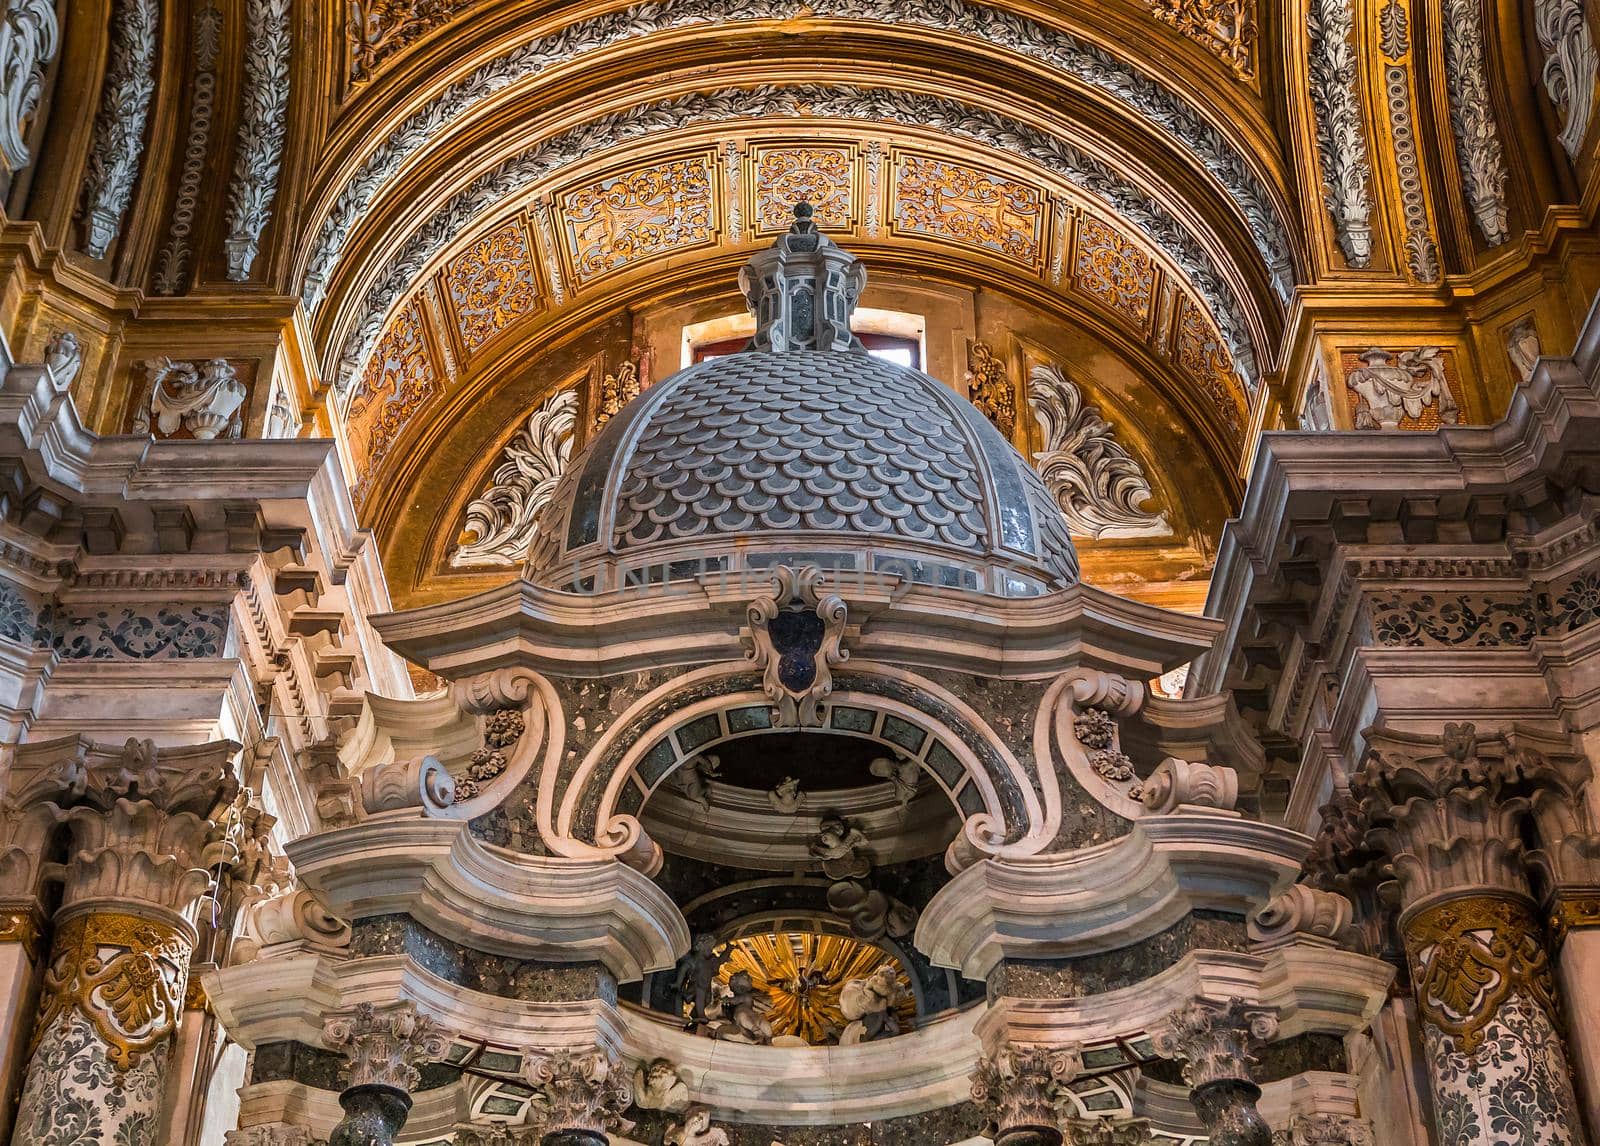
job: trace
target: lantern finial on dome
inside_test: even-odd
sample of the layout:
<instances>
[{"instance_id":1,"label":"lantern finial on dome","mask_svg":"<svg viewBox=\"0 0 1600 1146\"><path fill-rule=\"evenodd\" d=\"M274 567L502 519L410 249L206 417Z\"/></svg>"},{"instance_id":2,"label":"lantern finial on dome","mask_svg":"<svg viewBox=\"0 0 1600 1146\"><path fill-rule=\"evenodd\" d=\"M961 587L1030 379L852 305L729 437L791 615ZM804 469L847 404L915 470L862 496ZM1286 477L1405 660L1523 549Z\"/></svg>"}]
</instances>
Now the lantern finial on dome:
<instances>
[{"instance_id":1,"label":"lantern finial on dome","mask_svg":"<svg viewBox=\"0 0 1600 1146\"><path fill-rule=\"evenodd\" d=\"M769 248L754 253L740 272L740 285L758 327L747 350L781 352L800 350L866 353L862 343L852 334L849 319L867 279L864 264L818 231L812 205L804 201L795 203L792 227Z\"/></svg>"}]
</instances>

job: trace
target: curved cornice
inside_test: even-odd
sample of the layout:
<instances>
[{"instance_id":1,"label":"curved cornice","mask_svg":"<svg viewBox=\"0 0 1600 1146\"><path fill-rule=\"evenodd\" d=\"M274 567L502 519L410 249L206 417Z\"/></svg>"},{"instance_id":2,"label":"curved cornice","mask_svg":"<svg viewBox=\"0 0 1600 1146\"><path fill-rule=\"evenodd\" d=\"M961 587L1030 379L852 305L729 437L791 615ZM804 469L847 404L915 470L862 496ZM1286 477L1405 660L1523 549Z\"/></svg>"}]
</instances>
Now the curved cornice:
<instances>
[{"instance_id":1,"label":"curved cornice","mask_svg":"<svg viewBox=\"0 0 1600 1146\"><path fill-rule=\"evenodd\" d=\"M668 895L648 878L616 861L534 857L494 848L473 837L463 821L381 817L292 841L286 849L303 884L319 892L334 913L349 918L404 912L446 937L490 953L558 961L589 957L602 961L621 982L637 980L647 971L671 968L690 942L687 926Z\"/></svg>"},{"instance_id":2,"label":"curved cornice","mask_svg":"<svg viewBox=\"0 0 1600 1146\"><path fill-rule=\"evenodd\" d=\"M307 303L315 307L352 229L396 177L421 154L490 109L503 94L580 62L593 68L598 53L666 34L748 27L801 31L817 40L834 28L860 39L880 28L914 28L922 41L946 40L968 56L979 46L1037 70L1070 93L1091 93L1166 140L1220 186L1251 234L1280 296L1286 298L1293 282L1295 254L1288 236L1286 200L1270 191L1262 158L1230 135L1230 119L1207 112L1223 101L1195 100L1093 40L1087 28L1068 30L1002 8L959 0L933 0L891 5L869 0L828 0L803 6L793 0L779 13L722 0L665 0L562 23L560 16L489 45L449 82L429 92L421 74L407 77L405 92L427 92L420 100L387 112L381 125L359 118L340 142L351 148L309 218L317 233L305 263Z\"/></svg>"},{"instance_id":3,"label":"curved cornice","mask_svg":"<svg viewBox=\"0 0 1600 1146\"><path fill-rule=\"evenodd\" d=\"M1128 835L1101 845L1061 855L982 861L964 870L934 896L920 916L914 942L936 965L957 969L967 978L984 981L1001 959L1071 958L1118 949L1166 930L1196 908L1244 915L1260 907L1296 878L1312 841L1296 831L1221 814L1178 813L1141 819Z\"/></svg>"},{"instance_id":4,"label":"curved cornice","mask_svg":"<svg viewBox=\"0 0 1600 1146\"><path fill-rule=\"evenodd\" d=\"M779 119L866 123L932 131L988 147L1006 157L1053 174L1103 204L1156 247L1178 268L1210 313L1241 377L1252 390L1259 377L1255 347L1262 337L1261 312L1226 247L1184 197L1164 194L1160 178L1097 140L1097 155L1088 144L1014 116L987 110L984 98L958 99L946 94L949 84L909 75L893 86L817 85L770 86L754 78L762 69L754 67L750 86L681 93L662 100L607 111L510 155L479 174L464 166L451 170L455 191L430 186L419 200L438 205L426 217L390 228L389 250L363 259L362 281L347 283L346 304L325 332L338 348L335 376L342 391L373 350L387 316L459 235L477 226L573 164L619 143L709 124ZM719 83L736 82L743 77L716 74ZM1032 109L1038 118L1050 118L1045 109ZM693 85L708 77L685 77Z\"/></svg>"}]
</instances>

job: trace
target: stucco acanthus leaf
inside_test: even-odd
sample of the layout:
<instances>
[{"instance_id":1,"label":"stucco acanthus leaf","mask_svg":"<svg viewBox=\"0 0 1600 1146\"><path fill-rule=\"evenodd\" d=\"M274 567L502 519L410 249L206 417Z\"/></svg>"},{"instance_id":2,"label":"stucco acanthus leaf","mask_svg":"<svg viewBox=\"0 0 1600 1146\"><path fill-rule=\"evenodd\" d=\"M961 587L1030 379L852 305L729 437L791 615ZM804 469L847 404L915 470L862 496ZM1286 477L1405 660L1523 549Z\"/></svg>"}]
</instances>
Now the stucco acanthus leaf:
<instances>
[{"instance_id":1,"label":"stucco acanthus leaf","mask_svg":"<svg viewBox=\"0 0 1600 1146\"><path fill-rule=\"evenodd\" d=\"M1154 1146L1157 1140L1152 1137L1148 1120L1114 1120L1110 1118L1099 1117L1091 1119L1068 1118L1063 1123L1066 1146Z\"/></svg>"},{"instance_id":2,"label":"stucco acanthus leaf","mask_svg":"<svg viewBox=\"0 0 1600 1146\"><path fill-rule=\"evenodd\" d=\"M1444 14L1446 70L1457 155L1470 210L1490 247L1508 240L1505 186L1508 175L1491 100L1484 40L1482 0L1444 0Z\"/></svg>"},{"instance_id":3,"label":"stucco acanthus leaf","mask_svg":"<svg viewBox=\"0 0 1600 1146\"><path fill-rule=\"evenodd\" d=\"M1274 1008L1252 1005L1239 997L1223 1001L1196 995L1171 1015L1165 1027L1152 1034L1157 1052L1165 1057L1182 1059L1184 1080L1194 1089L1216 1081L1251 1080L1251 1070L1256 1061L1253 1051L1276 1035L1280 1023Z\"/></svg>"},{"instance_id":4,"label":"stucco acanthus leaf","mask_svg":"<svg viewBox=\"0 0 1600 1146\"><path fill-rule=\"evenodd\" d=\"M324 1141L313 1137L309 1129L280 1122L252 1126L226 1131L223 1146L316 1146Z\"/></svg>"},{"instance_id":5,"label":"stucco acanthus leaf","mask_svg":"<svg viewBox=\"0 0 1600 1146\"><path fill-rule=\"evenodd\" d=\"M1354 46L1354 0L1313 0L1308 21L1310 92L1316 119L1318 146L1324 185L1324 200L1335 225L1335 232L1346 261L1353 267L1367 267L1372 253L1370 181L1371 171L1362 121L1358 89L1359 69Z\"/></svg>"},{"instance_id":6,"label":"stucco acanthus leaf","mask_svg":"<svg viewBox=\"0 0 1600 1146\"><path fill-rule=\"evenodd\" d=\"M1165 513L1140 509L1154 494L1140 464L1116 438L1115 432L1094 407L1084 405L1080 389L1058 366L1040 365L1029 371L1028 399L1044 437L1044 449L1034 455L1036 468L1059 505L1073 534L1092 538L1167 536L1172 532Z\"/></svg>"},{"instance_id":7,"label":"stucco acanthus leaf","mask_svg":"<svg viewBox=\"0 0 1600 1146\"><path fill-rule=\"evenodd\" d=\"M501 463L493 471L488 487L467 506L464 534L470 537L459 545L449 561L456 567L481 565L516 566L524 563L538 528L538 513L548 502L570 459L578 411L577 391L565 389L540 404L528 418L525 428L506 446Z\"/></svg>"},{"instance_id":8,"label":"stucco acanthus leaf","mask_svg":"<svg viewBox=\"0 0 1600 1146\"><path fill-rule=\"evenodd\" d=\"M143 135L154 90L154 68L159 8L155 0L119 0L112 13L110 48L100 108L95 121L93 138L83 181L81 213L85 229L84 250L93 258L103 258L118 234L136 180L143 151Z\"/></svg>"},{"instance_id":9,"label":"stucco acanthus leaf","mask_svg":"<svg viewBox=\"0 0 1600 1146\"><path fill-rule=\"evenodd\" d=\"M738 120L800 117L876 122L927 128L978 142L1046 168L1100 200L1171 256L1208 309L1245 386L1253 391L1257 381L1254 353L1239 300L1196 235L1171 212L1105 162L1061 138L1011 118L946 97L885 89L799 85L695 93L615 112L546 139L475 178L420 225L392 255L357 306L339 350L335 386L344 393L376 345L389 311L398 305L430 263L481 216L569 164L627 140L701 124Z\"/></svg>"},{"instance_id":10,"label":"stucco acanthus leaf","mask_svg":"<svg viewBox=\"0 0 1600 1146\"><path fill-rule=\"evenodd\" d=\"M383 189L422 150L480 104L506 88L591 51L672 29L759 19L793 19L803 12L822 17L866 20L948 31L1025 55L1078 82L1097 88L1152 124L1195 157L1228 194L1244 218L1281 299L1288 300L1294 285L1293 256L1285 227L1269 193L1244 156L1203 114L1161 83L1100 48L1016 14L964 0L920 0L892 5L883 0L783 0L775 7L755 9L731 0L663 0L576 22L548 36L514 47L450 86L379 141L335 201L323 221L308 264L302 296L314 314L346 243Z\"/></svg>"},{"instance_id":11,"label":"stucco acanthus leaf","mask_svg":"<svg viewBox=\"0 0 1600 1146\"><path fill-rule=\"evenodd\" d=\"M411 1004L403 1003L380 1010L370 1003L361 1003L351 1012L332 1016L324 1023L324 1038L328 1044L346 1055L348 1084L352 1087L370 1085L388 1086L409 1092L419 1084L421 1077L417 1065L442 1060L450 1049L450 1037L437 1027L430 1017L418 1014Z\"/></svg>"},{"instance_id":12,"label":"stucco acanthus leaf","mask_svg":"<svg viewBox=\"0 0 1600 1146\"><path fill-rule=\"evenodd\" d=\"M1274 1146L1363 1146L1374 1146L1375 1140L1371 1124L1365 1119L1343 1114L1316 1113L1294 1115L1285 1129L1274 1135Z\"/></svg>"},{"instance_id":13,"label":"stucco acanthus leaf","mask_svg":"<svg viewBox=\"0 0 1600 1146\"><path fill-rule=\"evenodd\" d=\"M631 1081L611 1054L598 1048L583 1052L559 1051L549 1054L531 1050L524 1053L522 1076L525 1082L543 1095L548 1105L543 1127L546 1131L579 1130L601 1135L611 1132L626 1133L634 1124L622 1115L634 1099Z\"/></svg>"},{"instance_id":14,"label":"stucco acanthus leaf","mask_svg":"<svg viewBox=\"0 0 1600 1146\"><path fill-rule=\"evenodd\" d=\"M60 43L60 31L54 4L49 0L8 0L0 27L0 161L13 173L30 163L31 156L25 138L43 90L44 70L53 60Z\"/></svg>"},{"instance_id":15,"label":"stucco acanthus leaf","mask_svg":"<svg viewBox=\"0 0 1600 1146\"><path fill-rule=\"evenodd\" d=\"M210 133L215 110L217 79L216 65L220 50L223 25L222 12L213 2L195 9L192 21L194 70L192 75L188 131L185 138L184 158L175 199L168 240L159 257L154 283L157 294L168 295L180 293L186 285L191 235L208 156Z\"/></svg>"},{"instance_id":16,"label":"stucco acanthus leaf","mask_svg":"<svg viewBox=\"0 0 1600 1146\"><path fill-rule=\"evenodd\" d=\"M1546 90L1562 118L1561 144L1574 160L1579 158L1593 109L1597 67L1600 63L1586 13L1584 0L1537 0L1535 7L1535 25L1537 37L1545 55L1542 77Z\"/></svg>"},{"instance_id":17,"label":"stucco acanthus leaf","mask_svg":"<svg viewBox=\"0 0 1600 1146\"><path fill-rule=\"evenodd\" d=\"M234 368L227 360L218 358L203 362L176 362L166 357L144 362L147 380L144 395L135 415L133 432L169 438L184 428L196 439L212 439L222 435L238 438L242 428L240 414L247 393Z\"/></svg>"},{"instance_id":18,"label":"stucco acanthus leaf","mask_svg":"<svg viewBox=\"0 0 1600 1146\"><path fill-rule=\"evenodd\" d=\"M226 242L229 280L242 281L248 277L275 198L287 127L290 86L290 0L247 0L248 38L244 56L245 79L234 170L229 190L228 236Z\"/></svg>"}]
</instances>

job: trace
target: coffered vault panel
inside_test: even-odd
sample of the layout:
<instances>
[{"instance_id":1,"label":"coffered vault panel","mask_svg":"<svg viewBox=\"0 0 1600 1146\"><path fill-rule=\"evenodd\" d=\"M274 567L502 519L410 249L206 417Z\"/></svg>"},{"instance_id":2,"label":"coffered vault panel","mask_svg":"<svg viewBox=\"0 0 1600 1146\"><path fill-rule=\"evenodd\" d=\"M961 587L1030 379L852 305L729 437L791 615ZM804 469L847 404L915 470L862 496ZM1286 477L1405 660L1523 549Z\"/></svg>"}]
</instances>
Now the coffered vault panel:
<instances>
[{"instance_id":1,"label":"coffered vault panel","mask_svg":"<svg viewBox=\"0 0 1600 1146\"><path fill-rule=\"evenodd\" d=\"M559 323L563 309L636 281L666 260L710 258L776 231L799 197L820 206L824 228L871 259L872 247L918 251L941 263L969 260L990 266L992 273L1049 291L1123 329L1128 339L1183 374L1227 442L1242 442L1247 400L1215 324L1175 271L1142 236L1071 189L962 152L933 152L924 141L803 130L790 137L768 132L640 155L623 165L603 162L542 192L514 214L488 224L440 260L434 273L389 319L349 394L346 423L359 495L363 495L403 430L439 401L458 364L468 376L501 335L524 322ZM424 313L435 322L431 334L423 335Z\"/></svg>"}]
</instances>

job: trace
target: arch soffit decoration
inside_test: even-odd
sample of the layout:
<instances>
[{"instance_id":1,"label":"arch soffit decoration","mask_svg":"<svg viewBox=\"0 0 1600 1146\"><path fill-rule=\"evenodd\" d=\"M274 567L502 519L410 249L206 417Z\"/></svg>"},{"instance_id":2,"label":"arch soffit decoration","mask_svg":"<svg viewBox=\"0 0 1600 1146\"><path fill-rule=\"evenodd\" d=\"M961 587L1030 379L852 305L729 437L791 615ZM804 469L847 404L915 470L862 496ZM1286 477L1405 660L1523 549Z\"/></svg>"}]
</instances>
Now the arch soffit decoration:
<instances>
[{"instance_id":1,"label":"arch soffit decoration","mask_svg":"<svg viewBox=\"0 0 1600 1146\"><path fill-rule=\"evenodd\" d=\"M894 734L916 739L916 746L897 744L903 754L916 757L957 809L963 828L953 845L963 856L1020 856L1035 853L1053 837L1060 820L1060 795L1054 773L1048 769L1033 777L975 710L947 690L919 675L896 667L852 660L849 675L862 686L840 687L826 701L824 731L853 734L847 723L869 713L874 723L862 733L895 747ZM586 754L559 792L553 769L541 775L539 801L541 824L554 851L577 857L638 855L647 846L637 812L683 763L715 744L768 729L738 727L740 716L771 705L757 687L739 687L737 679L749 673L746 665L719 665L687 673L636 700ZM716 733L697 743L682 730L714 725ZM594 844L582 840L592 816ZM690 701L689 696L710 690L717 694ZM926 700L921 708L907 697Z\"/></svg>"},{"instance_id":2,"label":"arch soffit decoration","mask_svg":"<svg viewBox=\"0 0 1600 1146\"><path fill-rule=\"evenodd\" d=\"M331 309L322 305L333 274L343 262L354 225L404 172L415 171L453 138L470 134L463 125L489 116L506 123L501 93L529 88L519 80L556 70L553 55L573 51L597 36L596 48L638 37L637 9L572 24L556 36L527 42L495 57L426 100L396 131L367 133L382 140L358 164L344 163L348 178L335 178L312 215L317 235L309 246L306 295L321 311L319 326L330 322ZM1013 55L1046 71L1053 83L1083 89L1080 81L1059 63L1064 59L1086 66L1098 86L1091 89L1123 119L1143 121L1139 129L1164 141L1169 150L1188 153L1190 173L1219 192L1223 215L1231 211L1266 248L1258 251L1261 261L1273 267L1280 286L1293 271L1280 196L1263 179L1253 158L1178 94L1076 37L1042 28L1028 20L1008 16L993 25L1020 43ZM1151 227L1198 258L1202 278L1211 279L1211 301L1220 303L1235 346L1249 343L1236 283L1225 282L1210 250L1190 233L1191 228L1162 208ZM1138 183L1123 179L1097 158L1074 148L1080 167L1113 179L1112 197L1131 191L1144 198ZM366 287L366 308L396 301L398 288L391 280ZM373 339L371 313L358 318L359 346ZM964 106L946 104L949 116L965 120L967 108L984 113L983 100ZM956 11L992 15L995 10L960 3ZM981 25L959 35L994 39ZM620 23L608 33L594 25L595 19ZM1048 153L1061 143L1041 138ZM1004 119L989 124L1004 133ZM733 21L746 14L741 10L725 17Z\"/></svg>"}]
</instances>

